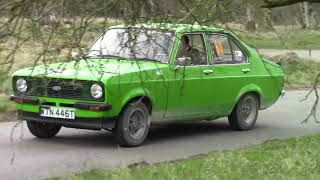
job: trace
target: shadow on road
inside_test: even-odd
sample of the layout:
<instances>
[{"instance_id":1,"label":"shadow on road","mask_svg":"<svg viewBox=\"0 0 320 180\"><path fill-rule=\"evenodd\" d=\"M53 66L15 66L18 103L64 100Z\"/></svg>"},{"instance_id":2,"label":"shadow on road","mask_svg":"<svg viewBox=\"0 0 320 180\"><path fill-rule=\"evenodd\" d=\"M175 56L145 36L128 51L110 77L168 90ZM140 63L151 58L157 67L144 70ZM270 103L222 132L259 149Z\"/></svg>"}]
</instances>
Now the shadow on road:
<instances>
[{"instance_id":1,"label":"shadow on road","mask_svg":"<svg viewBox=\"0 0 320 180\"><path fill-rule=\"evenodd\" d=\"M199 122L177 123L172 123L168 124L154 125L151 129L149 133L149 135L145 144L152 144L157 143L163 141L171 141L171 140L175 141L179 139L183 139L191 137L195 137L199 136L210 135L218 134L232 131L229 126L227 120L222 120L224 121L218 120L220 121L210 121Z\"/></svg>"},{"instance_id":2,"label":"shadow on road","mask_svg":"<svg viewBox=\"0 0 320 180\"><path fill-rule=\"evenodd\" d=\"M228 134L233 133L239 133L236 131L231 130L226 119L216 121L212 121L180 123L156 124L151 127L150 131L144 146L159 144L163 142L168 142L166 143L182 141L186 139L194 138L198 138L202 136L214 136L218 134L224 133ZM55 145L62 145L65 147L71 147L75 148L79 147L84 148L104 148L117 147L116 142L111 132L105 131L97 131L79 130L63 128L61 132L55 138L48 139L29 138L23 141L26 143L37 144L45 144L49 146L55 147Z\"/></svg>"},{"instance_id":3,"label":"shadow on road","mask_svg":"<svg viewBox=\"0 0 320 180\"><path fill-rule=\"evenodd\" d=\"M60 133L55 137L48 139L40 139L35 137L31 139L28 139L28 141L32 141L37 144L44 143L51 146L55 147L55 145L63 145L64 147L81 148L89 148L87 149L95 148L99 148L99 147L103 148L116 147L115 141L112 135L112 133L105 131L91 131L75 130L76 133Z\"/></svg>"}]
</instances>

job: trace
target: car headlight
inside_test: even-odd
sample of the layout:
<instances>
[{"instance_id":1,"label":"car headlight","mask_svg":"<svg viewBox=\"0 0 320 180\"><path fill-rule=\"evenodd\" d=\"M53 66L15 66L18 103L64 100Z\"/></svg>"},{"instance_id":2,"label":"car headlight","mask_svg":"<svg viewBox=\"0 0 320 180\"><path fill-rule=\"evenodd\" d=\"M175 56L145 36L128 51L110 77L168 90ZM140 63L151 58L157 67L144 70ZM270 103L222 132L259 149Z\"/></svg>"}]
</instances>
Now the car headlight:
<instances>
[{"instance_id":1,"label":"car headlight","mask_svg":"<svg viewBox=\"0 0 320 180\"><path fill-rule=\"evenodd\" d=\"M16 83L16 89L19 91L17 92L24 93L27 91L28 87L26 80L22 78L21 78L17 80Z\"/></svg>"},{"instance_id":2,"label":"car headlight","mask_svg":"<svg viewBox=\"0 0 320 180\"><path fill-rule=\"evenodd\" d=\"M100 99L103 95L103 87L102 89L101 85L97 84L93 84L91 87L90 91L93 98L98 99Z\"/></svg>"}]
</instances>

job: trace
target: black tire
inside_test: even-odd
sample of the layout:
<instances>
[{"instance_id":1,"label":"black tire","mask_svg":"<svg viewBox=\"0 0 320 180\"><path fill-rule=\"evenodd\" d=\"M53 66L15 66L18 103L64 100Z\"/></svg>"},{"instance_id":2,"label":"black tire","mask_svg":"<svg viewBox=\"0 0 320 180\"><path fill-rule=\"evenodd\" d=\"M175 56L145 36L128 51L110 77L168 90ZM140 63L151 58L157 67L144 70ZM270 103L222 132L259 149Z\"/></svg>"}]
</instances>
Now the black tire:
<instances>
[{"instance_id":1,"label":"black tire","mask_svg":"<svg viewBox=\"0 0 320 180\"><path fill-rule=\"evenodd\" d=\"M120 116L117 120L116 126L113 132L119 145L125 147L135 147L141 145L145 140L148 134L150 126L150 115L148 110L145 104L140 101L136 101L129 104L123 111ZM138 122L139 120L139 123L133 123L134 119ZM135 130L138 135L135 137L135 133L133 133ZM133 118L136 117L136 116L141 118ZM137 127L133 126L133 124L137 126Z\"/></svg>"},{"instance_id":2,"label":"black tire","mask_svg":"<svg viewBox=\"0 0 320 180\"><path fill-rule=\"evenodd\" d=\"M259 104L259 100L257 96L257 95L249 93L241 97L234 108L232 112L228 117L229 123L232 129L236 130L245 131L249 130L253 128L256 122L258 116Z\"/></svg>"},{"instance_id":3,"label":"black tire","mask_svg":"<svg viewBox=\"0 0 320 180\"><path fill-rule=\"evenodd\" d=\"M35 122L31 121L27 121L27 125L30 132L35 136L39 138L49 138L53 137L60 131L61 127L61 126L53 124L45 123Z\"/></svg>"}]
</instances>

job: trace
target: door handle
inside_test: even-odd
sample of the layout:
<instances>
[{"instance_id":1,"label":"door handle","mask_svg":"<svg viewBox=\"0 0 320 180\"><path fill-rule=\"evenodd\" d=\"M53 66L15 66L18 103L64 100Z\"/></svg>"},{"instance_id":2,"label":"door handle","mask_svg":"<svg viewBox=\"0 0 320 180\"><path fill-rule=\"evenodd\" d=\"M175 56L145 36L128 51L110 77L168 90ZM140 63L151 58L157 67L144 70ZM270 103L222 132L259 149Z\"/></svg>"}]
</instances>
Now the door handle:
<instances>
[{"instance_id":1,"label":"door handle","mask_svg":"<svg viewBox=\"0 0 320 180\"><path fill-rule=\"evenodd\" d=\"M251 71L249 68L244 68L246 69L242 69L243 74L244 73L247 73Z\"/></svg>"},{"instance_id":2,"label":"door handle","mask_svg":"<svg viewBox=\"0 0 320 180\"><path fill-rule=\"evenodd\" d=\"M203 73L207 75L214 73L213 72L213 70L203 70Z\"/></svg>"}]
</instances>

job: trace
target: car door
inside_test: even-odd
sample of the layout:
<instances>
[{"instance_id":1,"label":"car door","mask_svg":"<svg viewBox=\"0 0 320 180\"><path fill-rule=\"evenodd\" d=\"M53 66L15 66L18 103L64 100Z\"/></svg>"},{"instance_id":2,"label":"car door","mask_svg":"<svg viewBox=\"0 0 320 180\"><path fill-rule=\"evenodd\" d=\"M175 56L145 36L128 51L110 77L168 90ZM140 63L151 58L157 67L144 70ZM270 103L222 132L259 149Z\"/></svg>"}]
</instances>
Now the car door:
<instances>
[{"instance_id":1,"label":"car door","mask_svg":"<svg viewBox=\"0 0 320 180\"><path fill-rule=\"evenodd\" d=\"M210 109L213 115L218 117L221 116L226 116L232 109L236 102L236 99L242 87L249 83L249 77L251 72L250 65L248 61L248 57L245 51L241 47L237 41L229 35L225 34L208 34L208 39L210 46L212 65L214 72L207 76L207 80L212 83L205 83L211 91L210 95L208 96L212 101Z\"/></svg>"},{"instance_id":2,"label":"car door","mask_svg":"<svg viewBox=\"0 0 320 180\"><path fill-rule=\"evenodd\" d=\"M168 81L169 86L166 116L167 119L179 119L183 118L185 119L195 117L204 116L209 113L208 106L205 102L208 101L207 96L210 92L202 88L204 75L206 76L203 71L209 69L208 61L208 57L204 33L188 33L180 36L178 48L177 48L175 61ZM184 50L183 43L185 37L188 37L190 44L192 48L196 49L195 52L199 51L199 54L195 56L191 54L187 54L188 56L192 56L191 63L183 65L177 65L177 58L185 57L183 50ZM206 73L210 73L209 71Z\"/></svg>"}]
</instances>

